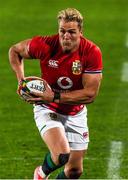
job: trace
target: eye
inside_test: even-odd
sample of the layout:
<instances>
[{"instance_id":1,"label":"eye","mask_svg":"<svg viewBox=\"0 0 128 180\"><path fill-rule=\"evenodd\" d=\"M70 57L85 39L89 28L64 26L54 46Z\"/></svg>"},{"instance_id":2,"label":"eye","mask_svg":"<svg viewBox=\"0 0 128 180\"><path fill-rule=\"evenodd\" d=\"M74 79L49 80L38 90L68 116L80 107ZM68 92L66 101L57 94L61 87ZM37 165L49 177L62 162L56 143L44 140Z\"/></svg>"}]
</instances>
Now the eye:
<instances>
[{"instance_id":1,"label":"eye","mask_svg":"<svg viewBox=\"0 0 128 180\"><path fill-rule=\"evenodd\" d=\"M72 30L68 30L68 33L72 34L76 34L76 31Z\"/></svg>"},{"instance_id":2,"label":"eye","mask_svg":"<svg viewBox=\"0 0 128 180\"><path fill-rule=\"evenodd\" d=\"M64 35L65 31L66 30L61 29L60 28L60 33L63 33Z\"/></svg>"}]
</instances>

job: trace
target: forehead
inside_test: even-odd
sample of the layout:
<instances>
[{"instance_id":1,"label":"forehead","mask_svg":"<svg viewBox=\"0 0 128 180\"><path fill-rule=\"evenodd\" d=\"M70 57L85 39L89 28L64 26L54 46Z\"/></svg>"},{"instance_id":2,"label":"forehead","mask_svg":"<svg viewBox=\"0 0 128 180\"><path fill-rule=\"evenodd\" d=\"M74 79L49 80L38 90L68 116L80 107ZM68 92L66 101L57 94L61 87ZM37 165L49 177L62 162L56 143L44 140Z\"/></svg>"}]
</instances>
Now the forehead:
<instances>
[{"instance_id":1,"label":"forehead","mask_svg":"<svg viewBox=\"0 0 128 180\"><path fill-rule=\"evenodd\" d=\"M78 22L74 21L67 21L69 22L62 20L59 22L59 28L68 29L79 29L78 24Z\"/></svg>"}]
</instances>

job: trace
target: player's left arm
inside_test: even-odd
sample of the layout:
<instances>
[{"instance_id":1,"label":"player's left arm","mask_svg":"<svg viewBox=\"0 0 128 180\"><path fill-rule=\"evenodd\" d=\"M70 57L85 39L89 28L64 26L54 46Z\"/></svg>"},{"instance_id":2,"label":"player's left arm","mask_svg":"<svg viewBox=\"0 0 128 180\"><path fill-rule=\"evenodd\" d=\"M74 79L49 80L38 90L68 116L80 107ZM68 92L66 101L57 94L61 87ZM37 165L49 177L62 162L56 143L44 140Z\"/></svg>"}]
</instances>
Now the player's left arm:
<instances>
[{"instance_id":1,"label":"player's left arm","mask_svg":"<svg viewBox=\"0 0 128 180\"><path fill-rule=\"evenodd\" d=\"M95 99L98 93L102 77L102 73L94 74L85 73L82 77L83 89L77 90L72 91L64 93L60 93L60 99L55 99L54 103L55 102L57 103L70 104L87 104L92 103ZM31 93L37 96L36 98L32 98L28 99L28 102L33 103L35 103L42 100L44 103L53 102L54 96L54 94L52 90L47 87L45 92L41 93Z\"/></svg>"},{"instance_id":2,"label":"player's left arm","mask_svg":"<svg viewBox=\"0 0 128 180\"><path fill-rule=\"evenodd\" d=\"M84 73L82 77L83 89L71 91L66 93L61 93L60 98L60 103L71 104L87 104L92 103L95 99L99 91L100 86L102 78L102 73L94 73L96 74Z\"/></svg>"}]
</instances>

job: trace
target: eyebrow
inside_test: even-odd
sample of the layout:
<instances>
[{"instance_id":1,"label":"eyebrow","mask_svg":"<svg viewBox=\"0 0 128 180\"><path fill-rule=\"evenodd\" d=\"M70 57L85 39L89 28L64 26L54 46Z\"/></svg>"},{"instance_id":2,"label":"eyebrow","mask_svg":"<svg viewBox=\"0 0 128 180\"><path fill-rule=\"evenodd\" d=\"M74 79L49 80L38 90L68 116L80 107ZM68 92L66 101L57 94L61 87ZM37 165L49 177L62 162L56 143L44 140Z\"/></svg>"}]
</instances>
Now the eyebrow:
<instances>
[{"instance_id":1,"label":"eyebrow","mask_svg":"<svg viewBox=\"0 0 128 180\"><path fill-rule=\"evenodd\" d=\"M75 31L77 29L71 29L73 28L67 29L66 29L62 27L60 27L60 29L70 31L68 30Z\"/></svg>"}]
</instances>

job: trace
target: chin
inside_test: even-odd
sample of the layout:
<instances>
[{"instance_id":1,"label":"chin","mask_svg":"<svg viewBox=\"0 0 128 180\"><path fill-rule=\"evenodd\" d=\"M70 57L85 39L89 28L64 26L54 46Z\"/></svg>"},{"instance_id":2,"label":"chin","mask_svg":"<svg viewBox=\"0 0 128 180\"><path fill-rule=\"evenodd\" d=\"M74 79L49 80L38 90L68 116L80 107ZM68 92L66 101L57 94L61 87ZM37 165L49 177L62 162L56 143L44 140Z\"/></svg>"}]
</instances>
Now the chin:
<instances>
[{"instance_id":1,"label":"chin","mask_svg":"<svg viewBox=\"0 0 128 180\"><path fill-rule=\"evenodd\" d=\"M71 51L71 48L66 47L62 47L63 51L63 52L68 53L72 52Z\"/></svg>"}]
</instances>

